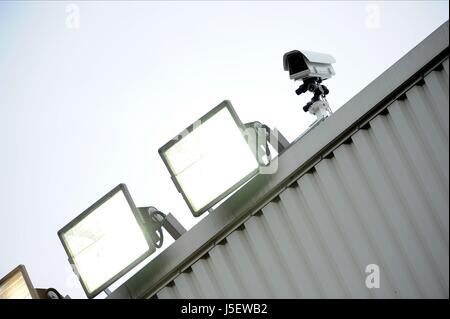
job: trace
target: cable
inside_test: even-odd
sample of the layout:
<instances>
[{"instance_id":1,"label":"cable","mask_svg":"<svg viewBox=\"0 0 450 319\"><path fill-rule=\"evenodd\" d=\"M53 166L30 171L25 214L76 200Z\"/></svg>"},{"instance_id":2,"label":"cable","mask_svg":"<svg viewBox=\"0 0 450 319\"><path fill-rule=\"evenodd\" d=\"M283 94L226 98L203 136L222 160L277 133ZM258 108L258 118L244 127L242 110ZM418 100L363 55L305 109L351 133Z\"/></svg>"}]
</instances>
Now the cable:
<instances>
[{"instance_id":1,"label":"cable","mask_svg":"<svg viewBox=\"0 0 450 319\"><path fill-rule=\"evenodd\" d=\"M148 211L149 211L150 216L151 220L155 228L156 237L158 238L154 243L156 248L160 248L162 247L164 238L163 233L162 226L162 222L158 220L156 216L158 215L164 220L166 217L166 215L160 211L157 210L153 207L155 210L150 212L150 207Z\"/></svg>"}]
</instances>

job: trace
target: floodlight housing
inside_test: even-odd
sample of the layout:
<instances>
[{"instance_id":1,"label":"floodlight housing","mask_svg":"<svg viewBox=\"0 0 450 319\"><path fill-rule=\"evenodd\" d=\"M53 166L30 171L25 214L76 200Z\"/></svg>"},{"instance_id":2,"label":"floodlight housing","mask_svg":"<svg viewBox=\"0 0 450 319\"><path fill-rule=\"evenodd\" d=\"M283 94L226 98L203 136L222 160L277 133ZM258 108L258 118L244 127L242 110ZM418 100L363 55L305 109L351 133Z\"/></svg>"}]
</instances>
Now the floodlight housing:
<instances>
[{"instance_id":1,"label":"floodlight housing","mask_svg":"<svg viewBox=\"0 0 450 319\"><path fill-rule=\"evenodd\" d=\"M176 187L183 197L194 216L198 217L238 188L258 173L259 165L253 150L247 142L244 135L245 128L229 101L225 100L187 128L159 149L159 153L169 172Z\"/></svg>"},{"instance_id":2,"label":"floodlight housing","mask_svg":"<svg viewBox=\"0 0 450 319\"><path fill-rule=\"evenodd\" d=\"M0 299L39 299L38 292L34 287L29 277L24 265L19 265L4 277L0 279Z\"/></svg>"},{"instance_id":3,"label":"floodlight housing","mask_svg":"<svg viewBox=\"0 0 450 319\"><path fill-rule=\"evenodd\" d=\"M155 248L150 235L141 216L132 199L125 184L120 184L113 189L92 205L59 231L58 235L73 267L87 296L91 298L96 296L154 252Z\"/></svg>"}]
</instances>

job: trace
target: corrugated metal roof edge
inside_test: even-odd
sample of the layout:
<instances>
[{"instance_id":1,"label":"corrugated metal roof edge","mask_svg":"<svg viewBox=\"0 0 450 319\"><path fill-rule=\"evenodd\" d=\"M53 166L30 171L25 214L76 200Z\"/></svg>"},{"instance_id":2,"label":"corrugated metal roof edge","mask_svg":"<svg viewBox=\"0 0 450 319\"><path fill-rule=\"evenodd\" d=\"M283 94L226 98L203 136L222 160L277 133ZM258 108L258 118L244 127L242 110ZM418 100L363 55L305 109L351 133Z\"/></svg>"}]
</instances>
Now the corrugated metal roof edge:
<instances>
[{"instance_id":1,"label":"corrugated metal roof edge","mask_svg":"<svg viewBox=\"0 0 450 319\"><path fill-rule=\"evenodd\" d=\"M111 294L108 298L139 298L150 297L170 282L181 272L187 269L215 245L221 242L227 235L264 206L318 162L325 157L371 119L442 62L449 54L449 22L447 21L365 88L350 100L326 121L300 140L292 144L279 158L278 171L272 175L258 175L209 215L191 229Z\"/></svg>"}]
</instances>

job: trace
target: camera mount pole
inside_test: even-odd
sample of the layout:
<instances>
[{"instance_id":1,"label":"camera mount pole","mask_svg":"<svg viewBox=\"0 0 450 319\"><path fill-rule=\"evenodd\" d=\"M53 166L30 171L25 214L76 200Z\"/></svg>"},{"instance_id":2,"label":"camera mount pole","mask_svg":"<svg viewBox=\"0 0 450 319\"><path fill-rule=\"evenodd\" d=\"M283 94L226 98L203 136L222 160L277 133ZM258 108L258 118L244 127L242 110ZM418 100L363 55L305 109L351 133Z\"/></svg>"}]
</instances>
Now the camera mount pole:
<instances>
[{"instance_id":1,"label":"camera mount pole","mask_svg":"<svg viewBox=\"0 0 450 319\"><path fill-rule=\"evenodd\" d=\"M314 95L311 99L303 108L304 111L312 114L316 116L316 122L320 121L331 115L332 111L326 99L326 96L329 92L328 88L322 84L322 79L318 77L312 77L304 80L302 85L295 91L297 95L305 93L308 91L314 93Z\"/></svg>"},{"instance_id":2,"label":"camera mount pole","mask_svg":"<svg viewBox=\"0 0 450 319\"><path fill-rule=\"evenodd\" d=\"M326 99L324 98L320 100L313 102L310 106L308 112L316 116L316 121L321 121L321 120L326 118L332 114L332 111Z\"/></svg>"}]
</instances>

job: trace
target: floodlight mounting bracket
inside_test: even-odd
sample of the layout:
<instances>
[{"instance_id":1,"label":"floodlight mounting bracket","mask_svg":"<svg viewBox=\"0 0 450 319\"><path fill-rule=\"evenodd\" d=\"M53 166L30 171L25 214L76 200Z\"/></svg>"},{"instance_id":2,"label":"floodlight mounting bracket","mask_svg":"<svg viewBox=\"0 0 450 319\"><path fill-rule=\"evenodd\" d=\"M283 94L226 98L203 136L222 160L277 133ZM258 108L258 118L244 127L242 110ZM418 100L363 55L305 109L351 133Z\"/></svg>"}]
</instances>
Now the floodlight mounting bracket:
<instances>
[{"instance_id":1,"label":"floodlight mounting bracket","mask_svg":"<svg viewBox=\"0 0 450 319\"><path fill-rule=\"evenodd\" d=\"M269 147L269 144L277 151L280 156L289 145L289 143L282 133L277 130L276 128L272 129L266 125L258 121L255 121L244 124L245 129L254 130L253 140L251 134L246 133L247 141L252 147L253 143L255 147L255 154L258 162L262 165L269 165L272 158ZM263 163L262 158L265 154L267 157L269 163ZM265 152L266 153L262 155L258 154L261 147L264 148Z\"/></svg>"},{"instance_id":2,"label":"floodlight mounting bracket","mask_svg":"<svg viewBox=\"0 0 450 319\"><path fill-rule=\"evenodd\" d=\"M182 225L171 213L165 214L160 211L151 205L146 207L137 207L140 213L144 222L145 229L149 234L156 248L160 248L163 243L163 236L162 227L176 240L181 237L181 235L185 233L186 229Z\"/></svg>"},{"instance_id":3,"label":"floodlight mounting bracket","mask_svg":"<svg viewBox=\"0 0 450 319\"><path fill-rule=\"evenodd\" d=\"M275 148L275 147L273 143L277 143L275 145L277 145L277 150L279 154L283 153L290 144L289 142L281 132L276 128L270 129L269 127L270 133L268 142Z\"/></svg>"},{"instance_id":4,"label":"floodlight mounting bracket","mask_svg":"<svg viewBox=\"0 0 450 319\"><path fill-rule=\"evenodd\" d=\"M62 296L56 289L52 288L44 289L45 288L37 288L35 289L39 297L39 299L71 299L70 295Z\"/></svg>"}]
</instances>

